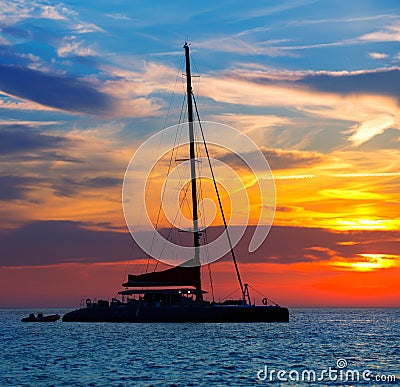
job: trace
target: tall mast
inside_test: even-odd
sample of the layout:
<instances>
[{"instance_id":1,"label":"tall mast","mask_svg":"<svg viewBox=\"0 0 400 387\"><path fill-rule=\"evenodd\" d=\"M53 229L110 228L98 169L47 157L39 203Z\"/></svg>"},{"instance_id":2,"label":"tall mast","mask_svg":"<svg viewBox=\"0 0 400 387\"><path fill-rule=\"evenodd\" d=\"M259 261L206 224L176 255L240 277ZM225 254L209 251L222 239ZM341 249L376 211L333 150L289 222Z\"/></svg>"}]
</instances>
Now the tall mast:
<instances>
[{"instance_id":1,"label":"tall mast","mask_svg":"<svg viewBox=\"0 0 400 387\"><path fill-rule=\"evenodd\" d=\"M195 144L193 122L193 108L192 93L191 72L190 63L189 46L187 42L185 42L184 47L185 51L186 67L187 93L188 120L189 124L190 159L191 179L192 209L193 227L194 249L194 265L199 267L198 285L196 287L196 299L200 301L202 298L200 272L200 256L199 252L200 242L200 236L198 222L198 208L197 197L196 174L196 163Z\"/></svg>"}]
</instances>

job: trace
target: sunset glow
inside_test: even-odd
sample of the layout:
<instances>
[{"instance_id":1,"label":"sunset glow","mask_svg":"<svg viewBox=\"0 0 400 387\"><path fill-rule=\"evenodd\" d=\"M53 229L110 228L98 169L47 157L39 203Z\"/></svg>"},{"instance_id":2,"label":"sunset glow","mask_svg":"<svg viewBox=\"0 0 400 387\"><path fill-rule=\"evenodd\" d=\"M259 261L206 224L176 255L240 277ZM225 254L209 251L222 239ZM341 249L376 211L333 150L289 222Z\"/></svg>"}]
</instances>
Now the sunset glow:
<instances>
[{"instance_id":1,"label":"sunset glow","mask_svg":"<svg viewBox=\"0 0 400 387\"><path fill-rule=\"evenodd\" d=\"M374 254L358 254L359 260L352 262L333 262L329 264L340 269L346 270L363 271L370 271L382 269L386 269L394 267L400 267L400 256L396 255Z\"/></svg>"},{"instance_id":2,"label":"sunset glow","mask_svg":"<svg viewBox=\"0 0 400 387\"><path fill-rule=\"evenodd\" d=\"M268 170L254 171L223 147L210 146L210 155L222 163L214 166L222 201L233 226L249 225L245 239L237 245L239 265L247 282L279 303L292 306L399 306L400 246L400 106L399 3L355 2L353 7L333 6L324 2L288 2L284 7L236 2L228 7L195 4L183 19L177 16L183 4L126 4L124 9L103 1L96 7L66 1L63 5L20 0L15 5L2 1L0 44L4 53L0 69L0 306L76 306L84 297L113 297L128 273L136 273L157 266L134 244L127 229L122 207L122 185L127 165L142 143L157 131L187 119L182 104L185 91L182 45L188 35L193 56L193 87L202 120L228 125L247 135L256 144L269 163L276 188L262 198L259 181L272 179ZM138 210L135 227L144 228L146 216L161 228L167 228L175 214L175 206L158 213L168 168L175 170L168 187L183 205L180 223L185 230L191 215L190 192L182 181L187 147L182 147L164 155L149 173L145 192L146 208L134 199L131 204ZM248 243L260 216L276 194L276 210L270 235L256 252L249 254ZM199 212L210 214L200 220L217 232L223 224L210 178L198 180L204 190ZM212 266L216 296L222 298L237 286L232 265L226 258ZM204 285L209 286L209 273L203 268ZM199 161L199 171L208 165ZM148 165L143 160L143 176ZM203 139L198 132L199 149ZM224 188L229 179L231 190Z\"/></svg>"}]
</instances>

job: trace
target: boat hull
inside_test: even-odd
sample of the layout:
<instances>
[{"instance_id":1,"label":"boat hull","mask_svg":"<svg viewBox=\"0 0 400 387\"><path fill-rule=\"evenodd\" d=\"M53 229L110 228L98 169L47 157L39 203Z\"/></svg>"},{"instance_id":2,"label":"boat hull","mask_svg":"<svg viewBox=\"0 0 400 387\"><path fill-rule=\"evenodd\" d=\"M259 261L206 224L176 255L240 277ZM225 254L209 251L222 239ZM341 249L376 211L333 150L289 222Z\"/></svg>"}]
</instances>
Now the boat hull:
<instances>
[{"instance_id":1,"label":"boat hull","mask_svg":"<svg viewBox=\"0 0 400 387\"><path fill-rule=\"evenodd\" d=\"M45 316L39 317L26 317L21 319L22 322L54 322L59 320L60 319L60 315L56 314L54 315Z\"/></svg>"},{"instance_id":2,"label":"boat hull","mask_svg":"<svg viewBox=\"0 0 400 387\"><path fill-rule=\"evenodd\" d=\"M62 321L67 322L289 322L289 312L287 308L272 306L226 306L222 305L192 306L179 306L145 307L141 305L120 305L111 307L84 308L75 310L68 313L63 316Z\"/></svg>"}]
</instances>

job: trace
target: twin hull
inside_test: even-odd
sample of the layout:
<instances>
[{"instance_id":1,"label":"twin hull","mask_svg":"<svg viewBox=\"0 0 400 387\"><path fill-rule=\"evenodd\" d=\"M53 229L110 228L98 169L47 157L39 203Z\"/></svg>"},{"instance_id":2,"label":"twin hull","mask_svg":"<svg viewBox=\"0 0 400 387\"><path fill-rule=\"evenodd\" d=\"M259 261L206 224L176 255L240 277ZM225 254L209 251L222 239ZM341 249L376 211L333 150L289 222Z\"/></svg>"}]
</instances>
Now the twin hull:
<instances>
[{"instance_id":1,"label":"twin hull","mask_svg":"<svg viewBox=\"0 0 400 387\"><path fill-rule=\"evenodd\" d=\"M138 305L120 305L116 306L78 309L68 313L63 316L62 321L67 322L289 322L289 312L287 308L272 306L230 306L210 305L204 306L200 305L196 306L164 306L158 307Z\"/></svg>"}]
</instances>

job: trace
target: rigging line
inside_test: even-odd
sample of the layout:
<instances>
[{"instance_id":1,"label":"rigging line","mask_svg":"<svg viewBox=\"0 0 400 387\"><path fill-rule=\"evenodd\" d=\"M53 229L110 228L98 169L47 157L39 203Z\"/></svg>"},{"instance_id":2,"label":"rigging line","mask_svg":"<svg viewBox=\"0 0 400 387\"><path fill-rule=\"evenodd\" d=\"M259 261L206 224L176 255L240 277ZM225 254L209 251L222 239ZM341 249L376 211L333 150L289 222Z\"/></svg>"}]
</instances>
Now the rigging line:
<instances>
[{"instance_id":1,"label":"rigging line","mask_svg":"<svg viewBox=\"0 0 400 387\"><path fill-rule=\"evenodd\" d=\"M208 268L210 284L211 289L212 293L212 301L215 302L215 296L213 282L212 278L211 265L212 264L208 263Z\"/></svg>"},{"instance_id":2,"label":"rigging line","mask_svg":"<svg viewBox=\"0 0 400 387\"><path fill-rule=\"evenodd\" d=\"M208 236L205 216L203 215L204 220L203 220L202 224L203 234L203 240L205 249L205 253L206 257L208 270L210 284L212 295L212 299L214 303L215 301L215 296L213 282L211 269L211 265L209 261L210 254L209 253L208 240ZM205 211L203 198L201 195L201 199L202 213L205 214ZM200 191L202 191L201 184L201 179L200 182Z\"/></svg>"},{"instance_id":3,"label":"rigging line","mask_svg":"<svg viewBox=\"0 0 400 387\"><path fill-rule=\"evenodd\" d=\"M177 139L174 143L174 147L176 147L176 153L175 157L177 156L178 152L178 146L179 148L180 141L182 134L182 127L181 125L183 121L185 116L186 98L186 91L182 103L181 110L177 127L177 131L179 131L179 134ZM181 186L182 182L182 179L179 168L178 166L177 171L179 178L179 183ZM178 233L178 237L181 244L183 246L183 242L180 233ZM175 215L174 224L178 214L178 213ZM185 192L184 198L185 197L187 202L187 196ZM183 115L183 119L182 121L182 117ZM178 210L177 212L179 212L179 208ZM172 224L171 227L172 229Z\"/></svg>"},{"instance_id":4,"label":"rigging line","mask_svg":"<svg viewBox=\"0 0 400 387\"><path fill-rule=\"evenodd\" d=\"M213 302L215 302L215 298L213 282L211 268L211 264L208 262L208 269L210 284L212 295ZM209 257L208 238L207 230L205 227L203 232L204 238L204 244L206 252L206 255L209 262ZM204 214L204 209L203 212Z\"/></svg>"},{"instance_id":5,"label":"rigging line","mask_svg":"<svg viewBox=\"0 0 400 387\"><path fill-rule=\"evenodd\" d=\"M221 299L223 300L221 301L223 301L227 299L237 292L238 290L239 292L240 288L238 288L236 289L225 297Z\"/></svg>"},{"instance_id":6,"label":"rigging line","mask_svg":"<svg viewBox=\"0 0 400 387\"><path fill-rule=\"evenodd\" d=\"M205 139L204 134L199 115L195 96L193 94L193 99L198 120L202 136L203 142L207 157L210 170L212 176L213 182L217 197L219 206L221 213L229 245L237 276L238 281L242 292L243 300L246 297L238 266L235 254L233 248L230 236L228 229L226 220L217 184L215 178L210 159L207 145Z\"/></svg>"},{"instance_id":7,"label":"rigging line","mask_svg":"<svg viewBox=\"0 0 400 387\"><path fill-rule=\"evenodd\" d=\"M208 240L208 236L206 224L206 220L204 215L205 213L204 202L203 197L201 194L201 200L200 202L202 207L203 219L202 225L203 233L203 240L205 249L208 271L212 297L213 302L215 302L215 296L213 282L211 269L211 265L209 261L210 254L209 253ZM200 190L198 190L202 193L202 187L201 178L200 180Z\"/></svg>"},{"instance_id":8,"label":"rigging line","mask_svg":"<svg viewBox=\"0 0 400 387\"><path fill-rule=\"evenodd\" d=\"M199 178L199 200L201 207L203 216L201 218L202 222L203 245L205 249L205 259L207 263L207 267L208 271L211 290L212 298L212 302L215 302L215 296L212 276L211 267L209 260L210 255L209 252L208 242L208 238L205 215L206 213L204 205L204 200L202 186L202 178ZM202 176L202 172L203 164L199 162L198 167L198 176ZM200 143L196 141L197 153L200 156Z\"/></svg>"},{"instance_id":9,"label":"rigging line","mask_svg":"<svg viewBox=\"0 0 400 387\"><path fill-rule=\"evenodd\" d=\"M179 121L175 135L174 144L172 149L171 156L169 161L168 170L166 176L168 177L169 173L171 169L172 161L174 157L174 152L178 150L177 149L176 145L179 141L180 137L180 121L182 117L182 113L184 109L184 101L181 107L181 110L179 120ZM161 213L164 195L165 195L166 187L166 183L165 185L164 183L162 192L160 205L158 211L155 228L156 230L158 227L159 221ZM155 239L155 235L156 231L154 231L153 234L152 241L150 249L150 253L151 253L154 246ZM148 255L148 257L146 269L146 273L148 272L148 268L150 259L150 255ZM179 140L178 137L178 132L179 134Z\"/></svg>"},{"instance_id":10,"label":"rigging line","mask_svg":"<svg viewBox=\"0 0 400 387\"><path fill-rule=\"evenodd\" d=\"M166 184L163 184L162 192L161 195L161 199L159 207L156 221L155 230L153 233L152 244L151 242L150 252L152 252L152 249L154 245L155 239L155 235L157 231L156 231L158 227L160 217L163 204L163 200L165 195L166 188ZM168 177L169 174L171 169L172 163L172 161L174 157L174 153L176 149L176 143L178 136L179 128L178 126L175 135L174 143L169 162L166 176ZM154 272L157 266L157 264L154 270ZM146 273L148 268L147 266L146 271Z\"/></svg>"},{"instance_id":11,"label":"rigging line","mask_svg":"<svg viewBox=\"0 0 400 387\"><path fill-rule=\"evenodd\" d=\"M266 295L260 292L256 289L249 285L248 285L250 288L260 295L264 297L266 297Z\"/></svg>"},{"instance_id":12,"label":"rigging line","mask_svg":"<svg viewBox=\"0 0 400 387\"><path fill-rule=\"evenodd\" d=\"M177 141L178 145L180 143L180 139L182 134L181 125L185 118L186 114L186 109L185 111L186 103L186 91L182 103L181 110L177 127L177 133L179 133L179 135ZM172 224L166 239L168 240L172 232ZM159 260L156 260L156 263L153 272L155 272L158 266ZM179 213L179 207L178 210L175 216L173 223L175 223L175 219L176 220ZM177 170L179 176L181 182L183 180L182 179L178 168ZM162 254L165 248L165 243L162 251L160 255ZM187 188L186 191L184 195L184 198L186 198ZM174 141L174 149L176 144ZM160 209L162 204L161 202L160 207ZM153 233L153 237L155 236ZM180 239L180 234L179 237Z\"/></svg>"},{"instance_id":13,"label":"rigging line","mask_svg":"<svg viewBox=\"0 0 400 387\"><path fill-rule=\"evenodd\" d=\"M173 157L174 159L174 154L176 150L176 144L178 136L179 128L178 126L175 135L174 143L171 154L170 158L166 175L166 177L168 177L171 169L172 163ZM159 221L162 207L162 205L166 189L166 184L164 184L163 187L161 197L161 202L158 211L156 223L155 228L159 227L158 226ZM154 243L154 232L153 234L153 241ZM153 243L152 242L151 248L152 250L153 244Z\"/></svg>"},{"instance_id":14,"label":"rigging line","mask_svg":"<svg viewBox=\"0 0 400 387\"><path fill-rule=\"evenodd\" d=\"M198 69L193 55L193 50L192 52L191 61L195 69L197 74L201 74L200 73ZM196 88L196 93L198 93L200 88L201 75L197 75L196 78L198 78Z\"/></svg>"},{"instance_id":15,"label":"rigging line","mask_svg":"<svg viewBox=\"0 0 400 387\"><path fill-rule=\"evenodd\" d=\"M157 230L161 214L162 207L166 189L166 184L163 184L161 195L161 199L160 204L158 210L155 227L155 231L153 233L152 242L150 248L150 255L154 246L156 230ZM179 127L178 127L175 134L174 145L171 154L168 166L168 168L166 176L168 176L170 172L173 158L176 147L175 147L178 135ZM147 263L146 272L147 273L148 268L148 264ZM148 258L148 262L149 264L149 260Z\"/></svg>"},{"instance_id":16,"label":"rigging line","mask_svg":"<svg viewBox=\"0 0 400 387\"><path fill-rule=\"evenodd\" d=\"M176 144L179 143L181 134L180 131L180 126L182 115L184 110L184 106L185 96L181 107L181 111L179 115L179 119L175 134L174 145L172 149L171 156L169 160L167 175L166 174L167 178L171 169L172 161L174 156L174 152L177 151ZM159 207L158 208L157 220L156 221L155 229L157 229L160 218L163 200L165 193L166 188L166 184L164 184L162 193L161 194L161 202ZM155 236L156 230L155 232L154 230L152 242L151 240L150 252L152 251L154 246ZM150 257L147 258L146 274L148 269ZM178 80L178 78L179 74L178 74L175 81L174 91L175 93L175 87ZM183 67L183 61L182 59L181 68ZM164 126L165 128L166 121L165 119ZM178 136L178 132L179 134L179 139ZM169 110L168 108L168 112L169 114ZM172 97L171 100L172 102Z\"/></svg>"},{"instance_id":17,"label":"rigging line","mask_svg":"<svg viewBox=\"0 0 400 387\"><path fill-rule=\"evenodd\" d=\"M173 228L171 227L170 226L169 232L166 238L167 242L168 241L172 232ZM179 214L179 208L178 210L173 221L174 224ZM164 245L160 253L160 255L162 255L165 249L166 243L164 243ZM184 193L184 197L186 196L188 191L189 185L187 185L187 186ZM159 261L158 259L157 261L154 269L154 273L158 265ZM185 198L183 198L180 205L181 206L184 199Z\"/></svg>"},{"instance_id":18,"label":"rigging line","mask_svg":"<svg viewBox=\"0 0 400 387\"><path fill-rule=\"evenodd\" d=\"M272 303L276 305L279 305L273 301L264 294L260 292L256 289L253 287L249 285L247 286L250 288L254 291L260 295L265 298Z\"/></svg>"},{"instance_id":19,"label":"rigging line","mask_svg":"<svg viewBox=\"0 0 400 387\"><path fill-rule=\"evenodd\" d=\"M179 77L180 79L180 74L183 70L184 60L185 60L185 56L183 54L181 61L180 67L176 77L173 89L170 100L168 109L167 114L164 121L163 130L166 126L167 120L168 119L172 104L173 98L174 97L177 84Z\"/></svg>"},{"instance_id":20,"label":"rigging line","mask_svg":"<svg viewBox=\"0 0 400 387\"><path fill-rule=\"evenodd\" d=\"M182 122L182 116L184 120L186 113L186 108L185 110L186 104L186 91L183 98L183 101L181 107L180 115L179 117L178 124L179 126Z\"/></svg>"},{"instance_id":21,"label":"rigging line","mask_svg":"<svg viewBox=\"0 0 400 387\"><path fill-rule=\"evenodd\" d=\"M186 116L186 91L185 91L182 105L181 114L179 120L179 126L185 120ZM181 172L180 174L180 169L178 166L177 171L179 178L179 186L182 186L182 181L183 183ZM186 204L190 209L190 205L188 200L187 195L185 195L186 203ZM180 144L180 140L182 135L182 131L181 129L178 140L178 144ZM181 122L182 114L182 110L183 112L183 118Z\"/></svg>"},{"instance_id":22,"label":"rigging line","mask_svg":"<svg viewBox=\"0 0 400 387\"><path fill-rule=\"evenodd\" d=\"M163 128L164 130L166 126L166 124L168 119L172 104L173 98L175 94L176 87L179 77L179 75L182 71L185 57L183 56L182 55L181 63L178 71L176 77L174 85L169 104L167 114L164 121ZM146 271L145 271L147 274L150 261L150 254L149 254L147 254L147 258ZM156 226L155 228L157 228L161 209L161 203L160 205L157 217ZM152 243L150 248L150 252L151 254L152 249L154 245L155 233L153 233ZM162 135L160 138L159 148L160 147L162 138ZM182 115L182 110L181 113ZM176 136L175 139L176 141Z\"/></svg>"}]
</instances>

